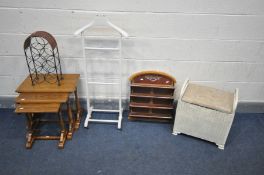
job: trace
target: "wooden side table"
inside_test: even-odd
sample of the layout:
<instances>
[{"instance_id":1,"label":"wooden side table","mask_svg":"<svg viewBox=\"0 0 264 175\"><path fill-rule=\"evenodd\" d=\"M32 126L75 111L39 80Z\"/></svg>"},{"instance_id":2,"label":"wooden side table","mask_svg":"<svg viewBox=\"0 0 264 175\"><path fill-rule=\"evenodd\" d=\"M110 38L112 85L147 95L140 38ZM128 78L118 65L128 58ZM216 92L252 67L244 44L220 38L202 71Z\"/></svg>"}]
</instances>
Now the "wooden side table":
<instances>
[{"instance_id":1,"label":"wooden side table","mask_svg":"<svg viewBox=\"0 0 264 175\"><path fill-rule=\"evenodd\" d=\"M63 79L60 86L56 84L51 84L47 82L43 82L32 86L31 81L29 76L25 79L17 89L16 92L20 93L16 100L17 105L15 113L25 113L27 117L27 130L28 128L27 137L27 142L26 147L31 149L34 140L39 139L45 140L56 139L60 140L58 147L63 148L64 147L65 139L72 139L73 132L78 129L80 125L82 109L81 109L77 93L77 85L80 74L63 74ZM34 128L37 123L42 122L51 122L49 121L44 121L40 119L35 121L39 113L57 113L59 118L59 123L61 128L61 132L60 136L39 136L34 132ZM63 118L61 115L61 104L67 104L68 122L69 126L68 129L65 129ZM74 93L75 98L76 112L75 116L73 119L71 107L69 100L70 93Z\"/></svg>"},{"instance_id":2,"label":"wooden side table","mask_svg":"<svg viewBox=\"0 0 264 175\"><path fill-rule=\"evenodd\" d=\"M79 77L80 79L80 74L63 74L63 80L61 81L61 85L59 86L56 84L51 84L47 82L43 82L32 86L31 80L29 75L23 82L22 82L16 90L16 92L21 93L66 93L70 93L68 94L74 93L75 99L75 104L76 108L74 122L74 128L77 129L79 128L81 119L82 111L79 100L77 92L77 88Z\"/></svg>"},{"instance_id":3,"label":"wooden side table","mask_svg":"<svg viewBox=\"0 0 264 175\"><path fill-rule=\"evenodd\" d=\"M21 93L16 99L16 104L21 104L19 105L28 104L28 105L31 104L38 105L38 103L40 108L42 104L52 104L57 103L61 105L64 104L67 104L68 122L69 127L67 135L67 139L72 139L72 137L74 130L74 121L72 116L72 112L69 100L69 93Z\"/></svg>"},{"instance_id":4,"label":"wooden side table","mask_svg":"<svg viewBox=\"0 0 264 175\"><path fill-rule=\"evenodd\" d=\"M58 147L59 148L64 148L65 140L66 142L67 133L61 113L60 107L60 103L51 103L49 104L18 104L15 111L17 113L24 113L27 117L27 133L26 137L27 139L26 144L26 148L31 148L35 140L59 140ZM60 136L37 136L35 133L36 129L35 127L37 122L39 121L35 121L35 115L38 113L54 113L58 115L60 127L61 128L60 132Z\"/></svg>"}]
</instances>

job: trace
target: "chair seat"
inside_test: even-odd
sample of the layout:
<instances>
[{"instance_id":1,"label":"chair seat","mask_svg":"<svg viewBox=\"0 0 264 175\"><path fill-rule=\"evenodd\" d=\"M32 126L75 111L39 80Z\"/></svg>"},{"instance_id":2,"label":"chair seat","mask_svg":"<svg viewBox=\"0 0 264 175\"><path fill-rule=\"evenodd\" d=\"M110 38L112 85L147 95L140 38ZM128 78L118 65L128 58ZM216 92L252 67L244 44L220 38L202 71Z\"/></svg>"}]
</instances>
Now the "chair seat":
<instances>
[{"instance_id":1,"label":"chair seat","mask_svg":"<svg viewBox=\"0 0 264 175\"><path fill-rule=\"evenodd\" d=\"M182 101L193 104L208 108L226 113L232 113L233 111L234 97L234 93L232 93L217 89L210 87L189 83L184 94L183 93Z\"/></svg>"}]
</instances>

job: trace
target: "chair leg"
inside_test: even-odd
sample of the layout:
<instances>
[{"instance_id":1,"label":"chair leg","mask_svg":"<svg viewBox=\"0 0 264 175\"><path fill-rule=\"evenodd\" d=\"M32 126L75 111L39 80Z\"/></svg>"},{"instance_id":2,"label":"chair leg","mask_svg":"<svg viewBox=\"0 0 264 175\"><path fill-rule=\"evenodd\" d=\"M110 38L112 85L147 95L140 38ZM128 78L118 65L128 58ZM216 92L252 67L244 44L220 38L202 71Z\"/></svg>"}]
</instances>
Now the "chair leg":
<instances>
[{"instance_id":1,"label":"chair leg","mask_svg":"<svg viewBox=\"0 0 264 175\"><path fill-rule=\"evenodd\" d=\"M61 130L60 137L59 141L58 148L62 149L64 148L65 140L66 142L67 133L65 129L65 127L61 112L61 110L59 110L58 114L59 122Z\"/></svg>"}]
</instances>

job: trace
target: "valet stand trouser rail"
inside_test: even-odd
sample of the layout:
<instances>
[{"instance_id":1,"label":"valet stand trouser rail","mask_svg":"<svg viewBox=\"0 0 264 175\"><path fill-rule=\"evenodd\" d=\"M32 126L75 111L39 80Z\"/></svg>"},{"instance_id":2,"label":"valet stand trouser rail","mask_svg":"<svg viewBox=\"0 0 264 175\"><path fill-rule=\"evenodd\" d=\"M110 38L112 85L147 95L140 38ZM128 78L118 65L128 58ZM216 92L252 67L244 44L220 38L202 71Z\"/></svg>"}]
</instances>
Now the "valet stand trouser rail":
<instances>
[{"instance_id":1,"label":"valet stand trouser rail","mask_svg":"<svg viewBox=\"0 0 264 175\"><path fill-rule=\"evenodd\" d=\"M18 104L16 108L16 113L23 113L26 115L27 119L27 125L26 144L26 148L29 149L31 148L35 140L59 140L58 147L60 149L64 148L64 145L67 138L67 130L65 129L65 125L61 112L61 105L58 103L52 103L50 104ZM39 114L40 113L54 113L58 116L60 128L60 135L58 136L41 136L36 134L36 128L38 124L42 120L37 120L37 114Z\"/></svg>"}]
</instances>

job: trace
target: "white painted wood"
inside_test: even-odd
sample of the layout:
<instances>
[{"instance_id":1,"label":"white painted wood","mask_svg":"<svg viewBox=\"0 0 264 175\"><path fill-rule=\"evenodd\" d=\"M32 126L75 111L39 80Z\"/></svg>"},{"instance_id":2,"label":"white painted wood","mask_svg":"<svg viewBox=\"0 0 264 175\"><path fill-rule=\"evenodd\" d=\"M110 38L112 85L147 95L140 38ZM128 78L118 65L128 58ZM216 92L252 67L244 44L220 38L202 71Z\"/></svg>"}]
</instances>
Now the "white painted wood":
<instances>
[{"instance_id":1,"label":"white painted wood","mask_svg":"<svg viewBox=\"0 0 264 175\"><path fill-rule=\"evenodd\" d=\"M115 112L119 112L119 110L108 110L96 109L92 109L92 111L97 112L111 112L109 113Z\"/></svg>"},{"instance_id":2,"label":"white painted wood","mask_svg":"<svg viewBox=\"0 0 264 175\"><path fill-rule=\"evenodd\" d=\"M93 107L92 106L89 108L87 108L87 115L85 119L84 126L85 127L87 128L89 123L89 119L91 118L91 114L92 114Z\"/></svg>"},{"instance_id":3,"label":"white painted wood","mask_svg":"<svg viewBox=\"0 0 264 175\"><path fill-rule=\"evenodd\" d=\"M104 26L106 25L110 27L115 30L115 31L119 33L124 37L128 37L128 36L127 32L122 29L114 24L110 21L109 20L104 14L97 14L95 19L86 25L82 27L76 31L75 31L74 35L79 35L81 34L90 28L94 26L98 26L102 27L102 25Z\"/></svg>"},{"instance_id":4,"label":"white painted wood","mask_svg":"<svg viewBox=\"0 0 264 175\"><path fill-rule=\"evenodd\" d=\"M97 15L95 19L91 22L86 25L75 31L74 35L81 35L82 39L83 54L83 58L85 63L85 79L86 87L87 109L92 111L87 113L89 114L86 118L84 126L87 127L89 122L94 122L113 123L118 123L117 128L121 130L122 114L123 113L122 106L122 58L123 60L122 53L122 37L127 37L128 35L126 32L119 27L114 24L104 15ZM115 70L115 72L119 72L119 83L110 82L90 81L88 80L88 70L87 66L91 61L91 55L86 55L86 50L114 50L114 51L118 50L119 52L119 59L118 64L116 68L120 70L119 71ZM96 85L118 85L118 92L119 90L118 101L119 105L118 106L118 110L100 109L101 110L98 109L92 110L91 103L91 94L89 89L91 84ZM85 35L85 33L89 28L106 26L105 25L115 30L119 33L118 44L119 42L118 47L114 48L102 47L87 47L85 41L86 39L89 44L89 37ZM92 112L94 111L101 112L105 111L106 112L115 112L117 111L119 116L117 120L92 119ZM104 70L105 65L102 63L105 63L101 61L100 64L100 68L98 69L102 69ZM89 75L94 75L94 73L90 73ZM93 88L96 89L98 88Z\"/></svg>"},{"instance_id":5,"label":"white painted wood","mask_svg":"<svg viewBox=\"0 0 264 175\"><path fill-rule=\"evenodd\" d=\"M93 122L107 123L118 123L118 120L111 120L97 119L88 119L88 121Z\"/></svg>"},{"instance_id":6,"label":"white painted wood","mask_svg":"<svg viewBox=\"0 0 264 175\"><path fill-rule=\"evenodd\" d=\"M92 115L92 109L93 107L91 106L90 99L89 91L88 80L87 62L88 62L86 58L85 45L85 39L84 37L80 38L82 39L82 44L83 50L82 48L83 52L82 51L83 55L83 61L85 64L84 63L85 69L83 70L85 70L84 74L85 84L86 100L87 110L90 110L87 115L87 120L86 118L84 126L88 126L88 122Z\"/></svg>"}]
</instances>

